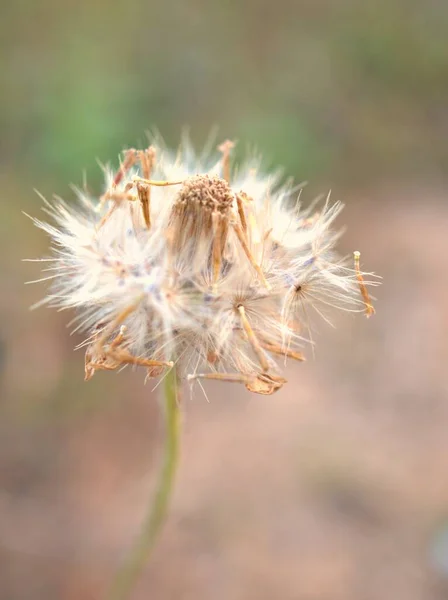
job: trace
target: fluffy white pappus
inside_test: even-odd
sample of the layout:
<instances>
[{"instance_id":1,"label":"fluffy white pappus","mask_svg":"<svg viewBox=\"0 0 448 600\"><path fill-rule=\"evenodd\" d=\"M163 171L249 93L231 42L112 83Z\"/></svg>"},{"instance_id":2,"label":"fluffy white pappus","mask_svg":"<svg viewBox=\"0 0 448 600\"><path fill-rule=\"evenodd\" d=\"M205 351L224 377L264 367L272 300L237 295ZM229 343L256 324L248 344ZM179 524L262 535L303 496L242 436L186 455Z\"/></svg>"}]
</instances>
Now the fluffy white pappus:
<instances>
[{"instance_id":1,"label":"fluffy white pappus","mask_svg":"<svg viewBox=\"0 0 448 600\"><path fill-rule=\"evenodd\" d=\"M159 142L142 151L127 150L117 172L106 169L105 192L97 199L77 189L78 202L72 206L59 199L43 208L54 224L32 219L52 239L52 255L46 260L45 279L52 281L48 295L40 304L77 309L76 330L87 331L85 375L89 380L97 370L113 370L129 364L145 367L148 377L156 377L174 365L191 381L200 378L239 382L252 392L270 395L286 383L281 373L286 358L305 360L301 350L310 311L314 310L328 318L323 308L340 308L353 311L365 311L368 316L374 312L359 265L358 252L352 269L334 250L339 235L332 227L343 206L326 199L303 210L299 201L301 187L281 182L279 174L262 175L250 161L237 170L230 168L231 141L222 144L217 155L198 157L187 140L176 155L171 153Z\"/></svg>"}]
</instances>

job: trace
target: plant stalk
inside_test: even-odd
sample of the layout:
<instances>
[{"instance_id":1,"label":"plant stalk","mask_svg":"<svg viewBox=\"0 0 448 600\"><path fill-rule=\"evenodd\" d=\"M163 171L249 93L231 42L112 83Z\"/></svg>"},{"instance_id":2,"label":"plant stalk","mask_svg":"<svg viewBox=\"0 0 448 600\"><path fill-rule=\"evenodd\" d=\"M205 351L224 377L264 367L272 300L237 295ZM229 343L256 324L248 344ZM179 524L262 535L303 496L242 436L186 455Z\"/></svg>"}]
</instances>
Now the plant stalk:
<instances>
[{"instance_id":1,"label":"plant stalk","mask_svg":"<svg viewBox=\"0 0 448 600\"><path fill-rule=\"evenodd\" d=\"M110 600L127 600L138 578L144 570L157 540L167 514L179 458L180 434L180 421L178 377L175 366L166 375L164 385L164 405L165 437L163 461L156 489L147 514L137 539L127 558L117 574L109 596Z\"/></svg>"}]
</instances>

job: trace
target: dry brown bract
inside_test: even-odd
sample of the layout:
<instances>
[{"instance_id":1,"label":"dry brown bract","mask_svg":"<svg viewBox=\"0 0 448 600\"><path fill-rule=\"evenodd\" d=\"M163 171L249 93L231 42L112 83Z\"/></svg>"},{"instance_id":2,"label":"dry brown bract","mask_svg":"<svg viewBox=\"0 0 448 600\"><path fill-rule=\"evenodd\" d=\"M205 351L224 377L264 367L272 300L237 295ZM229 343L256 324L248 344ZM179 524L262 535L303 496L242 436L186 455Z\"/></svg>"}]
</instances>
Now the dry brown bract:
<instances>
[{"instance_id":1,"label":"dry brown bract","mask_svg":"<svg viewBox=\"0 0 448 600\"><path fill-rule=\"evenodd\" d=\"M221 157L218 163L196 171L189 163L190 151L181 152L175 160L153 145L144 151L128 150L117 172L108 174L107 189L97 202L80 191L84 214L61 203L49 208L57 227L36 221L53 239L56 249L52 268L55 287L45 301L61 307L73 307L81 310L79 327L89 331L85 361L85 376L88 381L97 370L116 370L128 364L145 367L149 377L159 375L176 361L189 380L208 379L242 383L250 392L272 394L287 382L279 373L278 357L303 361L301 333L308 328L308 315L311 310L323 315L326 307L335 305L348 310L364 310L369 317L374 310L359 263L359 253L355 253L355 268L350 268L334 254L336 236L331 227L341 208L340 202L330 206L328 199L319 211L300 210L300 204L291 202L292 185L279 185L276 177L263 177L249 164L232 182L230 158L233 142L227 141L219 146Z\"/></svg>"}]
</instances>

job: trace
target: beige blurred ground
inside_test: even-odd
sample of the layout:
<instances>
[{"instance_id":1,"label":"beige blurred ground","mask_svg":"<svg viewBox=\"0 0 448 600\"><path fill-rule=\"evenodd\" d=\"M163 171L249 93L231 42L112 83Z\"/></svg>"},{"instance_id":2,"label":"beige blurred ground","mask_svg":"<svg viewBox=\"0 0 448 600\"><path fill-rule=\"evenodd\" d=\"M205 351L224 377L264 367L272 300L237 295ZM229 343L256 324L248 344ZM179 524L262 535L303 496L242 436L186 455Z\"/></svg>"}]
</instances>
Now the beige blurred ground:
<instances>
[{"instance_id":1,"label":"beige blurred ground","mask_svg":"<svg viewBox=\"0 0 448 600\"><path fill-rule=\"evenodd\" d=\"M22 282L39 277L37 266L19 259L46 254L47 240L20 211L39 216L41 203L31 188L70 197L68 182L80 183L84 166L94 187L100 181L94 158L113 161L124 146L137 144L146 128L156 124L173 144L186 122L202 137L217 122L224 136L238 138L240 150L252 139L273 164L283 164L297 180L310 179L305 202L331 185L333 197L348 204L338 224L349 228L340 245L343 253L361 250L363 267L382 276L374 318L334 314L335 328L319 323L314 359L288 368L289 385L272 397L253 396L234 384L207 385L208 403L199 389L185 390L182 462L170 516L153 559L133 595L134 600L439 600L448 598L448 546L437 552L444 569L434 563L435 542L448 523L448 281L446 275L448 221L447 138L448 5L442 2L381 1L367 4L351 1L209 2L102 2L23 2L2 5L0 69L3 91L0 103L0 600L100 600L138 530L154 481L162 437L157 400L140 373L98 374L89 384L83 382L83 356L72 351L79 338L69 336L70 315L45 309L27 311L44 294L44 286L24 286Z\"/></svg>"},{"instance_id":2,"label":"beige blurred ground","mask_svg":"<svg viewBox=\"0 0 448 600\"><path fill-rule=\"evenodd\" d=\"M364 262L385 279L377 293L377 315L368 321L361 316L338 316L335 330L323 325L317 338L316 359L289 368L289 385L272 397L253 396L230 384L207 386L209 404L198 389L185 391L183 457L171 514L153 560L135 594L135 598L273 599L366 600L442 600L448 593L448 586L430 563L431 539L448 512L448 405L447 382L448 288L442 274L448 222L448 208L440 191L383 189L364 193L344 212L350 233L343 238L343 250L362 246ZM158 435L157 400L138 374L99 375L89 385L82 382L82 355L73 353L61 319L48 321L47 312L27 314L19 295L8 312L22 323L11 339L4 373L6 390L16 394L15 404L3 413L1 441L0 550L2 598L100 598L139 526L155 472ZM33 401L37 417L21 413L20 401L37 387L40 393Z\"/></svg>"}]
</instances>

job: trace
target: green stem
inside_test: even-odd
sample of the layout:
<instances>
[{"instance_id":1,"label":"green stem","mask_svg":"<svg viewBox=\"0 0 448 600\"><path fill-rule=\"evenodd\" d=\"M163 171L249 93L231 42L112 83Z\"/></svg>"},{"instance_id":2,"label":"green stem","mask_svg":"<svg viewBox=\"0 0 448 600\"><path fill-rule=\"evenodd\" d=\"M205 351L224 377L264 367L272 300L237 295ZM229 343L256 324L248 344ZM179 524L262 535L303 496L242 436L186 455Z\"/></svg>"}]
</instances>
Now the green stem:
<instances>
[{"instance_id":1,"label":"green stem","mask_svg":"<svg viewBox=\"0 0 448 600\"><path fill-rule=\"evenodd\" d=\"M167 513L179 457L180 419L178 400L178 385L176 369L174 366L165 377L164 394L164 412L166 431L163 462L156 490L147 515L135 544L127 558L117 574L110 595L110 600L124 600L128 598L137 579L144 569L147 563L165 519Z\"/></svg>"}]
</instances>

